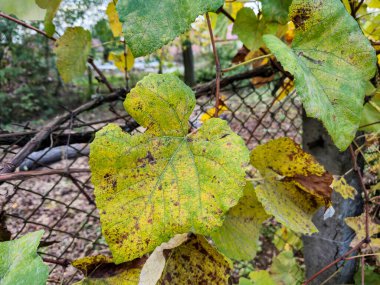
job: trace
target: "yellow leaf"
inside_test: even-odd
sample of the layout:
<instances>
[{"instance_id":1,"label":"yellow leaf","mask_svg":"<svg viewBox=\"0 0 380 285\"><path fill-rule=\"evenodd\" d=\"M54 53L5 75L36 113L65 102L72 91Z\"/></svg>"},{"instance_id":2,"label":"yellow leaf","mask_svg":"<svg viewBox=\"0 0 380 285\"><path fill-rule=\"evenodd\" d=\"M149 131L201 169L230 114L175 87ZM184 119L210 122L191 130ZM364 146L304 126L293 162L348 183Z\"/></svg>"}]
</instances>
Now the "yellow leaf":
<instances>
[{"instance_id":1,"label":"yellow leaf","mask_svg":"<svg viewBox=\"0 0 380 285\"><path fill-rule=\"evenodd\" d=\"M112 0L108 5L106 11L107 16L108 16L110 27L114 37L120 37L122 34L122 25L119 19L118 12L117 14L116 6L117 0Z\"/></svg>"},{"instance_id":2,"label":"yellow leaf","mask_svg":"<svg viewBox=\"0 0 380 285\"><path fill-rule=\"evenodd\" d=\"M339 178L341 179L336 179L334 178L332 185L333 190L339 193L344 199L348 199L349 198L353 200L357 194L357 193L356 189L347 183L344 177Z\"/></svg>"},{"instance_id":3,"label":"yellow leaf","mask_svg":"<svg viewBox=\"0 0 380 285\"><path fill-rule=\"evenodd\" d=\"M285 34L285 38L286 42L291 43L293 41L295 33L295 26L293 22L294 21L289 21L291 22L288 22L287 26L287 30Z\"/></svg>"},{"instance_id":4,"label":"yellow leaf","mask_svg":"<svg viewBox=\"0 0 380 285\"><path fill-rule=\"evenodd\" d=\"M332 190L330 186L332 182L332 176L309 154L303 151L300 146L287 137L271 141L254 149L251 154L251 162L254 167L258 169L266 182L256 188L256 193L258 198L265 208L268 213L274 215L277 220L295 232L310 234L317 231L317 229L311 220L314 214L321 206L326 205L330 198Z\"/></svg>"},{"instance_id":5,"label":"yellow leaf","mask_svg":"<svg viewBox=\"0 0 380 285\"><path fill-rule=\"evenodd\" d=\"M342 1L344 5L344 6L349 14L351 14L352 10L351 12L350 0L344 0Z\"/></svg>"},{"instance_id":6,"label":"yellow leaf","mask_svg":"<svg viewBox=\"0 0 380 285\"><path fill-rule=\"evenodd\" d=\"M365 217L365 213L364 213L359 216L345 218L345 221L348 226L354 230L356 234L355 238L351 242L350 246L353 247L356 245L365 238L366 234L365 223L366 219ZM377 224L372 221L371 217L369 217L369 233L370 237L379 233L380 233L380 225Z\"/></svg>"},{"instance_id":7,"label":"yellow leaf","mask_svg":"<svg viewBox=\"0 0 380 285\"><path fill-rule=\"evenodd\" d=\"M283 82L282 86L276 91L276 97L277 95L276 101L280 101L287 97L294 89L294 81L288 78L286 78Z\"/></svg>"},{"instance_id":8,"label":"yellow leaf","mask_svg":"<svg viewBox=\"0 0 380 285\"><path fill-rule=\"evenodd\" d=\"M236 18L236 16L239 10L244 7L244 3L236 1L234 2L227 2L224 4L224 8L235 20Z\"/></svg>"},{"instance_id":9,"label":"yellow leaf","mask_svg":"<svg viewBox=\"0 0 380 285\"><path fill-rule=\"evenodd\" d=\"M120 71L125 72L125 57L124 52L110 52L108 59L109 61L113 61L115 65ZM127 71L131 70L134 64L134 58L130 50L127 50Z\"/></svg>"},{"instance_id":10,"label":"yellow leaf","mask_svg":"<svg viewBox=\"0 0 380 285\"><path fill-rule=\"evenodd\" d=\"M214 118L216 110L216 109L214 106L206 111L206 113L202 114L200 118L200 122L201 120L204 124L204 122L212 118ZM224 113L229 110L227 106L223 105L223 106L219 108L218 115L219 116L223 114Z\"/></svg>"}]
</instances>

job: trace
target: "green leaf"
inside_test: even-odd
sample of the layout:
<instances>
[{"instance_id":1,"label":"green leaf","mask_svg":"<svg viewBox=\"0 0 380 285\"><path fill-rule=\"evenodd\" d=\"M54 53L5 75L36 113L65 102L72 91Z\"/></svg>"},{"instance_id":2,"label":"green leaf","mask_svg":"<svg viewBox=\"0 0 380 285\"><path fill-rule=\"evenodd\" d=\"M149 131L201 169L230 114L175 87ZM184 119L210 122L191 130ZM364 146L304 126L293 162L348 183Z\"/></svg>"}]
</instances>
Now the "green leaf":
<instances>
[{"instance_id":1,"label":"green leaf","mask_svg":"<svg viewBox=\"0 0 380 285\"><path fill-rule=\"evenodd\" d=\"M18 239L4 242L0 242L0 281L1 285L31 285L29 284L38 285L45 285L47 279L49 270L47 265L44 264L41 258L37 253L37 249L41 238L44 232L42 231L38 231L36 232L30 233Z\"/></svg>"},{"instance_id":2,"label":"green leaf","mask_svg":"<svg viewBox=\"0 0 380 285\"><path fill-rule=\"evenodd\" d=\"M167 256L164 270L160 279L156 284L230 284L228 283L231 267L230 262L212 246L208 242L203 236L196 235L191 237L179 246L170 250L166 251Z\"/></svg>"},{"instance_id":3,"label":"green leaf","mask_svg":"<svg viewBox=\"0 0 380 285\"><path fill-rule=\"evenodd\" d=\"M256 147L251 153L251 162L254 167L258 169L265 180L264 183L256 187L256 193L259 200L263 205L268 214L274 215L277 220L292 230L299 233L310 234L318 231L312 222L312 218L315 212L328 201L330 200L332 189L330 188L333 178L311 155L303 151L300 146L295 143L289 138L280 138Z\"/></svg>"},{"instance_id":4,"label":"green leaf","mask_svg":"<svg viewBox=\"0 0 380 285\"><path fill-rule=\"evenodd\" d=\"M283 25L285 25L288 21L288 19L289 7L292 2L292 0L260 0L262 4L262 10L263 16L266 21L273 22L277 22Z\"/></svg>"},{"instance_id":5,"label":"green leaf","mask_svg":"<svg viewBox=\"0 0 380 285\"><path fill-rule=\"evenodd\" d=\"M259 20L251 8L246 7L239 10L233 28L232 33L237 35L247 48L254 51L258 49L264 45L263 39L263 35L268 33L272 34L276 33L279 27L278 23L273 23L267 22L262 19Z\"/></svg>"},{"instance_id":6,"label":"green leaf","mask_svg":"<svg viewBox=\"0 0 380 285\"><path fill-rule=\"evenodd\" d=\"M134 56L137 57L149 54L158 49L189 29L191 23L195 20L197 16L205 13L209 11L215 11L224 4L223 0L128 0L119 0L116 7L121 21L123 24L123 30L126 41L131 49Z\"/></svg>"},{"instance_id":7,"label":"green leaf","mask_svg":"<svg viewBox=\"0 0 380 285\"><path fill-rule=\"evenodd\" d=\"M55 32L55 26L53 23L53 19L58 9L61 2L61 0L35 0L37 5L41 8L46 10L46 12L44 22L45 26L45 30L48 36L52 36Z\"/></svg>"},{"instance_id":8,"label":"green leaf","mask_svg":"<svg viewBox=\"0 0 380 285\"><path fill-rule=\"evenodd\" d=\"M264 35L264 42L285 68L294 75L296 89L302 100L308 116L317 118L322 121L337 147L341 150L345 150L354 138L360 122L366 88L376 69L376 58L375 51L362 33L357 23L347 12L340 0L323 1L319 0L294 0L290 8L290 16L296 27L294 40L291 48L274 36Z\"/></svg>"},{"instance_id":9,"label":"green leaf","mask_svg":"<svg viewBox=\"0 0 380 285\"><path fill-rule=\"evenodd\" d=\"M217 247L222 253L231 258L242 260L250 260L254 258L258 248L258 239L260 235L260 230L263 222L269 217L258 200L251 182L248 181L244 190L244 194L237 205L230 209L226 216L222 227L215 232L211 234L211 236Z\"/></svg>"},{"instance_id":10,"label":"green leaf","mask_svg":"<svg viewBox=\"0 0 380 285\"><path fill-rule=\"evenodd\" d=\"M45 11L36 5L35 0L13 0L11 1L3 0L1 1L0 2L0 11L5 12L3 13L14 15L18 18L24 20L42 20L44 19Z\"/></svg>"},{"instance_id":11,"label":"green leaf","mask_svg":"<svg viewBox=\"0 0 380 285\"><path fill-rule=\"evenodd\" d=\"M360 125L362 125L360 129L369 132L380 132L380 88L371 99L370 101L365 104L362 116Z\"/></svg>"},{"instance_id":12,"label":"green leaf","mask_svg":"<svg viewBox=\"0 0 380 285\"><path fill-rule=\"evenodd\" d=\"M60 74L62 78L65 82L69 82L75 78L81 76L86 69L87 58L90 52L91 48L91 36L90 32L86 30L81 27L68 27L63 36L56 41L55 49L54 50L57 56L57 67Z\"/></svg>"},{"instance_id":13,"label":"green leaf","mask_svg":"<svg viewBox=\"0 0 380 285\"><path fill-rule=\"evenodd\" d=\"M245 173L244 168L249 159L249 154L243 140L231 131L226 121L218 119L210 119L196 132L188 134L188 119L195 105L195 97L191 89L173 75L165 75L151 74L138 83L136 87L128 94L124 104L127 111L141 126L148 128L145 133L132 136L124 132L116 125L110 124L97 133L94 141L91 145L90 162L92 173L92 181L95 186L96 204L99 209L103 233L110 247L116 263L131 260L153 250L157 246L168 240L176 234L192 232L208 235L223 223L223 216L232 206L236 205L242 194L245 183Z\"/></svg>"},{"instance_id":14,"label":"green leaf","mask_svg":"<svg viewBox=\"0 0 380 285\"><path fill-rule=\"evenodd\" d=\"M268 271L264 270L260 270L258 271L254 271L249 274L250 279L254 282L250 284L257 285L276 285L275 281L273 280Z\"/></svg>"},{"instance_id":15,"label":"green leaf","mask_svg":"<svg viewBox=\"0 0 380 285\"><path fill-rule=\"evenodd\" d=\"M139 278L145 259L137 259L133 261L124 263L117 265L113 263L112 258L102 255L92 256L86 257L73 261L72 265L77 268L81 270L84 274L85 278L78 282L72 285L108 285L112 284L123 285L135 285L139 284Z\"/></svg>"},{"instance_id":16,"label":"green leaf","mask_svg":"<svg viewBox=\"0 0 380 285\"><path fill-rule=\"evenodd\" d=\"M302 269L296 261L292 251L284 251L277 255L273 260L270 270L271 276L276 283L284 285L293 285L302 284L304 277L304 273Z\"/></svg>"}]
</instances>

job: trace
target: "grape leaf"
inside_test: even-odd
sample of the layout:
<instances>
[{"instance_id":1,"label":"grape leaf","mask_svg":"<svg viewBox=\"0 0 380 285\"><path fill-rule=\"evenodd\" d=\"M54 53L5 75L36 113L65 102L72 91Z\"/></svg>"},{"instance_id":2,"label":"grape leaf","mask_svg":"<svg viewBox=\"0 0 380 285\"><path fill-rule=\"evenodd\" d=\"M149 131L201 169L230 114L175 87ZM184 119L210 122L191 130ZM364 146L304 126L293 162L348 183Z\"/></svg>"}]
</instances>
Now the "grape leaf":
<instances>
[{"instance_id":1,"label":"grape leaf","mask_svg":"<svg viewBox=\"0 0 380 285\"><path fill-rule=\"evenodd\" d=\"M45 11L36 5L35 0L18 0L6 1L2 0L4 1L0 1L0 11L1 11L8 14L14 15L18 18L24 20L42 20L44 17Z\"/></svg>"},{"instance_id":2,"label":"grape leaf","mask_svg":"<svg viewBox=\"0 0 380 285\"><path fill-rule=\"evenodd\" d=\"M295 259L292 251L283 251L278 255L274 258L270 270L271 276L277 284L288 285L293 285L302 284L303 278L304 280L304 275L303 271Z\"/></svg>"},{"instance_id":3,"label":"grape leaf","mask_svg":"<svg viewBox=\"0 0 380 285\"><path fill-rule=\"evenodd\" d=\"M194 235L179 246L170 250L166 251L167 255L165 266L165 268L160 279L157 284L228 284L231 267L230 262L212 246L207 241L203 236Z\"/></svg>"},{"instance_id":4,"label":"grape leaf","mask_svg":"<svg viewBox=\"0 0 380 285\"><path fill-rule=\"evenodd\" d=\"M118 51L120 52L110 52L109 55L108 59L109 61L113 61L116 66L120 71L125 72L125 56L123 51ZM134 58L132 54L128 49L127 52L127 71L131 70L134 64Z\"/></svg>"},{"instance_id":5,"label":"grape leaf","mask_svg":"<svg viewBox=\"0 0 380 285\"><path fill-rule=\"evenodd\" d=\"M95 186L96 203L99 210L103 233L113 254L115 263L131 260L153 250L157 246L168 240L176 234L185 233L190 231L207 235L217 227L222 226L224 213L237 203L242 194L245 183L245 174L244 167L249 159L249 154L243 140L233 133L225 121L218 119L207 120L200 129L188 135L188 119L195 106L195 96L191 89L175 76L170 74L164 75L151 74L138 83L127 96L124 105L128 113L141 125L147 129L144 134L129 135L112 123L97 133L90 152L90 165L92 172L92 181Z\"/></svg>"},{"instance_id":6,"label":"grape leaf","mask_svg":"<svg viewBox=\"0 0 380 285\"><path fill-rule=\"evenodd\" d=\"M61 2L61 0L36 0L37 5L41 8L46 10L45 18L44 20L45 28L45 32L46 32L48 36L52 36L55 32L55 26L53 23L53 19L58 9Z\"/></svg>"},{"instance_id":7,"label":"grape leaf","mask_svg":"<svg viewBox=\"0 0 380 285\"><path fill-rule=\"evenodd\" d=\"M355 135L359 125L363 106L363 101L369 81L376 71L376 58L375 51L362 33L357 23L346 11L342 3L338 0L325 1L319 0L294 0L290 8L290 17L296 26L295 35L291 48L277 38L271 35L264 35L264 42L285 68L294 75L296 89L302 100L308 116L317 118L322 121L337 147L342 151L348 147Z\"/></svg>"},{"instance_id":8,"label":"grape leaf","mask_svg":"<svg viewBox=\"0 0 380 285\"><path fill-rule=\"evenodd\" d=\"M245 188L243 197L240 199L238 204L229 210L224 221L223 226L211 234L211 236L217 248L228 257L241 260L251 260L255 255L258 248L258 240L262 223L269 217L258 200L251 182L248 181Z\"/></svg>"},{"instance_id":9,"label":"grape leaf","mask_svg":"<svg viewBox=\"0 0 380 285\"><path fill-rule=\"evenodd\" d=\"M45 285L48 277L49 270L47 265L44 264L41 258L37 253L37 249L41 238L44 232L42 231L35 231L37 232L30 233L18 239L4 242L0 242L0 281L1 285L28 285L32 284L37 285Z\"/></svg>"},{"instance_id":10,"label":"grape leaf","mask_svg":"<svg viewBox=\"0 0 380 285\"><path fill-rule=\"evenodd\" d=\"M82 258L74 261L72 263L73 266L81 270L84 274L85 278L80 281L73 284L74 285L107 285L111 284L124 285L135 285L139 284L139 278L141 271L143 265L146 259L137 259L133 261L124 263L117 265L113 263L112 258L102 255L96 255Z\"/></svg>"},{"instance_id":11,"label":"grape leaf","mask_svg":"<svg viewBox=\"0 0 380 285\"><path fill-rule=\"evenodd\" d=\"M283 25L287 24L288 20L289 7L292 2L292 0L260 0L262 4L262 10L263 16L267 21L276 22L277 22Z\"/></svg>"},{"instance_id":12,"label":"grape leaf","mask_svg":"<svg viewBox=\"0 0 380 285\"><path fill-rule=\"evenodd\" d=\"M337 179L334 179L332 185L331 185L334 190L335 191L339 193L343 198L344 199L346 199L350 198L350 199L354 200L356 195L357 195L357 192L355 188L348 184L344 177L343 176Z\"/></svg>"},{"instance_id":13,"label":"grape leaf","mask_svg":"<svg viewBox=\"0 0 380 285\"><path fill-rule=\"evenodd\" d=\"M366 235L365 224L366 219L365 217L365 213L364 213L359 216L355 217L349 217L345 218L345 221L347 225L355 231L356 235L354 239L352 241L350 245L352 247L356 246L358 243L364 239ZM369 216L369 233L370 237L379 233L380 233L380 225L376 224Z\"/></svg>"},{"instance_id":14,"label":"grape leaf","mask_svg":"<svg viewBox=\"0 0 380 285\"><path fill-rule=\"evenodd\" d=\"M122 24L119 19L118 12L117 14L115 3L117 3L117 0L116 1L112 0L108 5L106 11L107 16L108 16L110 27L114 37L120 37L122 34Z\"/></svg>"},{"instance_id":15,"label":"grape leaf","mask_svg":"<svg viewBox=\"0 0 380 285\"><path fill-rule=\"evenodd\" d=\"M249 278L254 282L250 284L259 285L276 285L275 281L273 280L268 271L264 270L260 270L258 271L254 271L249 274Z\"/></svg>"},{"instance_id":16,"label":"grape leaf","mask_svg":"<svg viewBox=\"0 0 380 285\"><path fill-rule=\"evenodd\" d=\"M264 45L263 38L263 34L276 34L279 28L279 24L275 23L268 22L263 19L259 20L252 9L247 7L243 7L245 8L240 9L237 15L233 28L232 33L237 35L247 48L254 51L258 49Z\"/></svg>"},{"instance_id":17,"label":"grape leaf","mask_svg":"<svg viewBox=\"0 0 380 285\"><path fill-rule=\"evenodd\" d=\"M365 104L362 116L360 125L362 125L360 129L369 132L380 132L380 123L375 123L380 121L380 89L378 89L373 97Z\"/></svg>"},{"instance_id":18,"label":"grape leaf","mask_svg":"<svg viewBox=\"0 0 380 285\"><path fill-rule=\"evenodd\" d=\"M68 27L63 36L56 41L55 49L54 50L57 56L57 67L60 74L62 78L65 82L69 82L73 79L82 75L86 69L87 58L90 52L91 48L91 36L90 32L86 30L81 27Z\"/></svg>"},{"instance_id":19,"label":"grape leaf","mask_svg":"<svg viewBox=\"0 0 380 285\"><path fill-rule=\"evenodd\" d=\"M254 167L258 169L266 182L256 188L256 193L259 200L263 205L268 214L274 215L277 220L292 230L299 233L310 234L318 231L311 220L314 213L330 199L332 190L330 186L332 182L332 176L309 154L303 151L301 147L288 138L280 138L259 146L254 149L251 153L251 162Z\"/></svg>"},{"instance_id":20,"label":"grape leaf","mask_svg":"<svg viewBox=\"0 0 380 285\"><path fill-rule=\"evenodd\" d=\"M126 42L131 49L134 56L137 57L149 54L153 52L172 40L189 29L191 23L195 20L197 16L205 13L209 11L215 11L224 4L224 0L152 0L119 0L116 7L120 20L123 24L123 30Z\"/></svg>"},{"instance_id":21,"label":"grape leaf","mask_svg":"<svg viewBox=\"0 0 380 285\"><path fill-rule=\"evenodd\" d=\"M141 284L148 285L152 284L153 285L157 284L157 283L161 277L165 267L166 262L166 258L168 255L168 251L174 248L179 246L189 239L189 235L186 233L184 234L180 234L176 235L171 239L167 242L163 243L154 250L145 263L142 269L140 276L139 283Z\"/></svg>"}]
</instances>

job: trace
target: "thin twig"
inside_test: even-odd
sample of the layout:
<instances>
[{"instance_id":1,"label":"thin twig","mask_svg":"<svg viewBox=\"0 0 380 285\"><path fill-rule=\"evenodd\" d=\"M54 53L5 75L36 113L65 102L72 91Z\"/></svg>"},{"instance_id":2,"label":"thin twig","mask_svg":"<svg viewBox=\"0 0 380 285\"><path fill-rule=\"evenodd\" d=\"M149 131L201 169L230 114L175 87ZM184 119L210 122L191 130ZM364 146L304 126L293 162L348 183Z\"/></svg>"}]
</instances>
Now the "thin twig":
<instances>
[{"instance_id":1,"label":"thin twig","mask_svg":"<svg viewBox=\"0 0 380 285\"><path fill-rule=\"evenodd\" d=\"M374 122L360 126L359 128L362 128L370 126L377 124L379 124L380 122L380 121L376 121Z\"/></svg>"},{"instance_id":2,"label":"thin twig","mask_svg":"<svg viewBox=\"0 0 380 285\"><path fill-rule=\"evenodd\" d=\"M365 236L366 243L370 243L369 223L369 201L370 201L368 192L365 185L361 171L357 164L357 157L351 144L349 148L352 162L354 171L356 172L359 179L360 185L364 194L364 199L365 199L364 203L365 221L365 228L366 238Z\"/></svg>"},{"instance_id":3,"label":"thin twig","mask_svg":"<svg viewBox=\"0 0 380 285\"><path fill-rule=\"evenodd\" d=\"M340 257L335 260L326 266L316 273L303 283L303 285L305 285L309 284L316 278L321 274L336 264L343 260L352 253L359 249L362 245L366 243L366 239L364 239L361 241L354 247L350 250L348 251Z\"/></svg>"},{"instance_id":4,"label":"thin twig","mask_svg":"<svg viewBox=\"0 0 380 285\"><path fill-rule=\"evenodd\" d=\"M272 54L267 54L265 55L264 55L254 58L248 60L235 65L233 65L230 67L222 70L222 73L228 72L232 70L241 66L243 66L253 62L259 60L272 56Z\"/></svg>"},{"instance_id":5,"label":"thin twig","mask_svg":"<svg viewBox=\"0 0 380 285\"><path fill-rule=\"evenodd\" d=\"M220 7L217 11L217 13L221 13L225 16L232 22L233 22L234 24L235 20L223 7L224 6Z\"/></svg>"},{"instance_id":6,"label":"thin twig","mask_svg":"<svg viewBox=\"0 0 380 285\"><path fill-rule=\"evenodd\" d=\"M365 267L365 258L363 255L361 258L361 284L364 285L365 285L365 269L364 271Z\"/></svg>"},{"instance_id":7,"label":"thin twig","mask_svg":"<svg viewBox=\"0 0 380 285\"><path fill-rule=\"evenodd\" d=\"M1 12L0 13L0 17L10 20L18 24L34 31L38 33L55 42L57 39L51 36L50 36L43 31L26 23L25 22L8 15ZM102 79L102 83L106 85L110 92L113 92L114 90L104 75L100 70L94 63L92 58L88 58L87 62L91 65L100 77Z\"/></svg>"},{"instance_id":8,"label":"thin twig","mask_svg":"<svg viewBox=\"0 0 380 285\"><path fill-rule=\"evenodd\" d=\"M358 255L350 257L345 258L345 260L350 260L363 257L372 256L379 256L380 254L380 253L374 253L370 254L366 254Z\"/></svg>"},{"instance_id":9,"label":"thin twig","mask_svg":"<svg viewBox=\"0 0 380 285\"><path fill-rule=\"evenodd\" d=\"M53 175L57 174L62 175L69 175L73 173L81 173L85 172L88 173L91 171L88 169L69 168L67 169L50 169L46 170L24 171L16 172L12 173L0 174L0 182L8 181L13 180L23 180L39 176L49 175Z\"/></svg>"},{"instance_id":10,"label":"thin twig","mask_svg":"<svg viewBox=\"0 0 380 285\"><path fill-rule=\"evenodd\" d=\"M66 259L60 259L62 260L55 259L44 257L43 256L43 261L49 263L59 265L64 267L68 267L66 266L70 265L70 261Z\"/></svg>"},{"instance_id":11,"label":"thin twig","mask_svg":"<svg viewBox=\"0 0 380 285\"><path fill-rule=\"evenodd\" d=\"M220 101L220 82L221 72L219 59L217 50L216 49L215 44L214 33L213 35L211 24L210 17L207 12L206 15L208 30L210 34L212 49L213 54L214 52L215 66L216 75L215 80L215 112L214 117L216 118L218 117Z\"/></svg>"}]
</instances>

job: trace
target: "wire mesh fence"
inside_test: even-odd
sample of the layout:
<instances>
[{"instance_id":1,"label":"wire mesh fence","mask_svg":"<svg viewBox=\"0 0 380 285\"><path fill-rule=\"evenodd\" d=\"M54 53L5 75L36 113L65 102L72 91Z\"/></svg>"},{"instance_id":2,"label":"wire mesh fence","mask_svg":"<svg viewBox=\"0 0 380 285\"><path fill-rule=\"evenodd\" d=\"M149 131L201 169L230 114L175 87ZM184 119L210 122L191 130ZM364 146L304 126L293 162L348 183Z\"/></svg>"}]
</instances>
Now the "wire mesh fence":
<instances>
[{"instance_id":1,"label":"wire mesh fence","mask_svg":"<svg viewBox=\"0 0 380 285\"><path fill-rule=\"evenodd\" d=\"M80 107L74 110L63 110L66 118L53 126L48 123L34 128L28 124L14 126L14 130L0 133L0 162L3 169L18 166L18 171L0 175L0 209L2 221L11 233L13 239L32 231L41 230L45 231L39 251L46 262L50 264L49 284L71 284L81 276L68 262L84 256L102 253L109 254L107 246L101 234L99 218L94 201L93 187L91 183L88 167L89 144L97 131L110 122L120 125L124 130L131 133L144 131L133 119L125 113L122 104L124 92L120 91L108 97L100 96L88 104L86 108ZM257 145L278 137L287 136L293 138L296 142L301 143L302 109L299 99L291 92L283 98L280 93L284 88L284 79L277 73L273 80L260 86L243 76L224 83L221 94L224 107L220 117L228 121L232 129L243 137L250 149ZM189 123L194 127L199 127L210 115L214 104L212 82L204 88L195 87L197 105ZM11 165L20 157L25 157L16 165Z\"/></svg>"}]
</instances>

